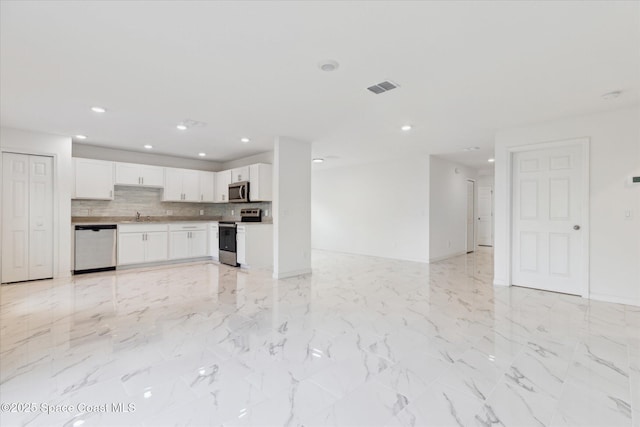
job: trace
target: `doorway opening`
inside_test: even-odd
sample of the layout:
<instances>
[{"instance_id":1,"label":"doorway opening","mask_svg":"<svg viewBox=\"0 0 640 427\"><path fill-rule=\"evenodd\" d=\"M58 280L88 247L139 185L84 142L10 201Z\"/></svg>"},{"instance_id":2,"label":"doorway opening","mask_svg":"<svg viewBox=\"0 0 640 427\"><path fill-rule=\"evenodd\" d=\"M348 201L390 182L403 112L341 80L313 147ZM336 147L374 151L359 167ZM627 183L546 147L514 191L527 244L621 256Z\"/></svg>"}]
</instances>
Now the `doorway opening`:
<instances>
[{"instance_id":1,"label":"doorway opening","mask_svg":"<svg viewBox=\"0 0 640 427\"><path fill-rule=\"evenodd\" d=\"M471 180L467 180L467 200L466 243L466 252L470 253L475 251L475 185L475 181Z\"/></svg>"}]
</instances>

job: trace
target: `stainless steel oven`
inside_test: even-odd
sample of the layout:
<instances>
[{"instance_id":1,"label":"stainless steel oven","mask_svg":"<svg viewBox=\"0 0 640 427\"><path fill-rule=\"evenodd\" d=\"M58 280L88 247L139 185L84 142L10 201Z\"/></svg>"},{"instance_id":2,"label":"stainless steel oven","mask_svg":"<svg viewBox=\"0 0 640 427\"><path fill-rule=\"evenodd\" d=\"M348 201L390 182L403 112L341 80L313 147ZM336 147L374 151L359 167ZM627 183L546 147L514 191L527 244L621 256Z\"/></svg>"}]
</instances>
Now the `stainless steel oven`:
<instances>
[{"instance_id":1,"label":"stainless steel oven","mask_svg":"<svg viewBox=\"0 0 640 427\"><path fill-rule=\"evenodd\" d=\"M233 266L238 266L237 259L237 244L236 242L237 226L235 222L219 222L219 259L221 263Z\"/></svg>"},{"instance_id":2,"label":"stainless steel oven","mask_svg":"<svg viewBox=\"0 0 640 427\"><path fill-rule=\"evenodd\" d=\"M228 189L228 202L249 202L249 181L243 181L229 184Z\"/></svg>"}]
</instances>

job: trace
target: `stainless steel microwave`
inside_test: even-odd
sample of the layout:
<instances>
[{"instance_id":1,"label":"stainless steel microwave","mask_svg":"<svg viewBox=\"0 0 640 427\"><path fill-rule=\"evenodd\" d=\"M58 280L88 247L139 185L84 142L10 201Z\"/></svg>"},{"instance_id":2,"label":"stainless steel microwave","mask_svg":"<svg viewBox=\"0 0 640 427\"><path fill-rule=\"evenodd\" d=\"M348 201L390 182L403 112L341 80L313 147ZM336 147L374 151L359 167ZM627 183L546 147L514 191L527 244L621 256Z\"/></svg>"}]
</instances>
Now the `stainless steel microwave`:
<instances>
[{"instance_id":1,"label":"stainless steel microwave","mask_svg":"<svg viewBox=\"0 0 640 427\"><path fill-rule=\"evenodd\" d=\"M228 192L228 202L249 202L249 181L242 181L230 184L229 183Z\"/></svg>"}]
</instances>

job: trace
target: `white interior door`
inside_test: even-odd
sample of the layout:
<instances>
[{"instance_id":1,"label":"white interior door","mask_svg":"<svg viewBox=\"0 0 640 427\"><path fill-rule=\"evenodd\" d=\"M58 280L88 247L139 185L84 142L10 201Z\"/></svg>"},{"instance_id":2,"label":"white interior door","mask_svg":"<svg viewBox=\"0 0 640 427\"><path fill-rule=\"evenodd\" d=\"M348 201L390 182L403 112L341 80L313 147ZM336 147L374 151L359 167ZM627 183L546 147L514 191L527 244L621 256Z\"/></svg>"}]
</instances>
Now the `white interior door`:
<instances>
[{"instance_id":1,"label":"white interior door","mask_svg":"<svg viewBox=\"0 0 640 427\"><path fill-rule=\"evenodd\" d=\"M4 153L2 157L3 165L2 204L2 283L48 278L53 276L53 162L51 157L35 156L11 153Z\"/></svg>"},{"instance_id":2,"label":"white interior door","mask_svg":"<svg viewBox=\"0 0 640 427\"><path fill-rule=\"evenodd\" d=\"M493 246L493 190L491 186L481 186L478 188L477 211L477 219L478 217L477 226L477 244L480 246Z\"/></svg>"},{"instance_id":3,"label":"white interior door","mask_svg":"<svg viewBox=\"0 0 640 427\"><path fill-rule=\"evenodd\" d=\"M29 192L29 280L53 277L53 175L52 171L53 161L52 157L36 156L29 156L30 175Z\"/></svg>"},{"instance_id":4,"label":"white interior door","mask_svg":"<svg viewBox=\"0 0 640 427\"><path fill-rule=\"evenodd\" d=\"M29 156L5 152L2 156L3 165L2 194L2 283L29 280Z\"/></svg>"},{"instance_id":5,"label":"white interior door","mask_svg":"<svg viewBox=\"0 0 640 427\"><path fill-rule=\"evenodd\" d=\"M467 215L466 238L467 242L466 245L466 249L467 253L475 251L475 211L474 207L475 195L475 181L467 181Z\"/></svg>"},{"instance_id":6,"label":"white interior door","mask_svg":"<svg viewBox=\"0 0 640 427\"><path fill-rule=\"evenodd\" d=\"M585 187L583 180L583 148L579 145L515 153L513 157L512 238L512 283L515 285L579 295L583 294L583 267L585 261L582 252L583 236L582 224L583 220L582 203Z\"/></svg>"}]
</instances>

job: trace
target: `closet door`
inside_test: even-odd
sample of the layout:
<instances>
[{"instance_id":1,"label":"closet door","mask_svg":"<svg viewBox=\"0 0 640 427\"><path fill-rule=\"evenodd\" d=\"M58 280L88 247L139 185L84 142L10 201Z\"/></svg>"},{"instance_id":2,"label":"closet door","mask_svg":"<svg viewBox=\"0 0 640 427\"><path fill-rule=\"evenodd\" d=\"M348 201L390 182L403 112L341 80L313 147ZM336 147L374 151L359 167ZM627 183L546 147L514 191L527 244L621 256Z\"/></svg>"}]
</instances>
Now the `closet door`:
<instances>
[{"instance_id":1,"label":"closet door","mask_svg":"<svg viewBox=\"0 0 640 427\"><path fill-rule=\"evenodd\" d=\"M53 277L53 189L52 158L10 153L4 153L2 157L3 166L2 173L2 283L13 282Z\"/></svg>"},{"instance_id":2,"label":"closet door","mask_svg":"<svg viewBox=\"0 0 640 427\"><path fill-rule=\"evenodd\" d=\"M20 154L4 153L2 157L3 163L2 172L3 176L2 183L2 283L29 280L29 156Z\"/></svg>"},{"instance_id":3,"label":"closet door","mask_svg":"<svg viewBox=\"0 0 640 427\"><path fill-rule=\"evenodd\" d=\"M52 172L53 162L52 157L36 156L29 156L30 175L29 182L29 280L53 277L53 176Z\"/></svg>"}]
</instances>

